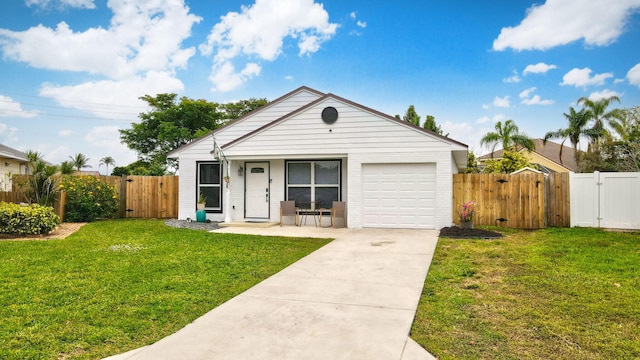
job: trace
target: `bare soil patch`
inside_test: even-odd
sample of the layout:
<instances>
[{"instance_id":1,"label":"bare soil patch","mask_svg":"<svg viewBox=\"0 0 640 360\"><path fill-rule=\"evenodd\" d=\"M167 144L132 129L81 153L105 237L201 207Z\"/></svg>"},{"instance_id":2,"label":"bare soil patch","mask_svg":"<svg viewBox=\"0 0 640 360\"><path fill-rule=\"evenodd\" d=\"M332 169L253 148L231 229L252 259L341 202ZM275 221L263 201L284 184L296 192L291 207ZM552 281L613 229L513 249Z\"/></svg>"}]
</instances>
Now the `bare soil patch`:
<instances>
[{"instance_id":1,"label":"bare soil patch","mask_svg":"<svg viewBox=\"0 0 640 360\"><path fill-rule=\"evenodd\" d=\"M31 235L21 236L5 234L0 234L0 240L42 240L63 239L70 235L79 229L87 223L63 223L59 225L55 229L47 234L39 235Z\"/></svg>"},{"instance_id":2,"label":"bare soil patch","mask_svg":"<svg viewBox=\"0 0 640 360\"><path fill-rule=\"evenodd\" d=\"M486 239L501 238L503 235L497 232L480 229L476 228L470 229L464 229L457 226L452 226L450 227L446 227L440 230L439 237L456 238L477 238Z\"/></svg>"}]
</instances>

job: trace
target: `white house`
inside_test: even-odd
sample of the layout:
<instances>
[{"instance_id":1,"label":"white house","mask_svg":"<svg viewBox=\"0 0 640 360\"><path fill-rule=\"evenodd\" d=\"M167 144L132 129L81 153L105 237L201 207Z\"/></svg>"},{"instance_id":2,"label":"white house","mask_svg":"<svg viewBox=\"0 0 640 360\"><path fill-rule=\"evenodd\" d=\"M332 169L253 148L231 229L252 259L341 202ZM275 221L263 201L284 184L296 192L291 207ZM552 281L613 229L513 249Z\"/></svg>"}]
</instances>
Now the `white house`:
<instances>
[{"instance_id":1,"label":"white house","mask_svg":"<svg viewBox=\"0 0 640 360\"><path fill-rule=\"evenodd\" d=\"M347 227L404 228L439 229L452 224L452 174L465 169L467 162L467 145L423 129L335 95L322 93L307 87L301 87L218 129L211 135L197 139L171 152L168 156L179 160L179 219L195 218L198 194L202 193L207 199L207 219L228 222L279 222L280 200L314 201L317 207L328 207L333 200L347 202ZM222 151L214 150L214 141Z\"/></svg>"}]
</instances>

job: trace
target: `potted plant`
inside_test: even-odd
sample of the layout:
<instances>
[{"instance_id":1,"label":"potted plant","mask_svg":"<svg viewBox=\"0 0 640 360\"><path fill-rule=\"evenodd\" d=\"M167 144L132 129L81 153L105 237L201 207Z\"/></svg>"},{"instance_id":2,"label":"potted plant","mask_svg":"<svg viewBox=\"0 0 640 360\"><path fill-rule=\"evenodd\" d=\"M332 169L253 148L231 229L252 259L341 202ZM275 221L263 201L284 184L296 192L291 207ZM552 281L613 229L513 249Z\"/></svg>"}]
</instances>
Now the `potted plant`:
<instances>
[{"instance_id":1,"label":"potted plant","mask_svg":"<svg viewBox=\"0 0 640 360\"><path fill-rule=\"evenodd\" d=\"M461 210L459 211L460 223L460 227L464 229L473 229L473 217L475 209L475 204L473 201L469 201L464 203Z\"/></svg>"},{"instance_id":2,"label":"potted plant","mask_svg":"<svg viewBox=\"0 0 640 360\"><path fill-rule=\"evenodd\" d=\"M197 204L197 210L204 210L206 205L206 197L202 194L204 193L200 193L199 196Z\"/></svg>"}]
</instances>

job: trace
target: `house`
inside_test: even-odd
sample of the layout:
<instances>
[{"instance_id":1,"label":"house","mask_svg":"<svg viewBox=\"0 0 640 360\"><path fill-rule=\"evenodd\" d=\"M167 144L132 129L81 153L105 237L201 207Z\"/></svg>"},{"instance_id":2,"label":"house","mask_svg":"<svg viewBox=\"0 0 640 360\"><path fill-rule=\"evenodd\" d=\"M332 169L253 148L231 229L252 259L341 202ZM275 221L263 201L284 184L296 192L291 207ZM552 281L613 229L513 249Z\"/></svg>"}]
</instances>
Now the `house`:
<instances>
[{"instance_id":1,"label":"house","mask_svg":"<svg viewBox=\"0 0 640 360\"><path fill-rule=\"evenodd\" d=\"M26 174L28 170L28 160L25 153L7 146L0 144L0 191L12 191L12 176L18 174Z\"/></svg>"},{"instance_id":2,"label":"house","mask_svg":"<svg viewBox=\"0 0 640 360\"><path fill-rule=\"evenodd\" d=\"M541 171L547 174L557 172L577 172L578 168L575 159L575 152L573 148L568 146L558 144L548 140L545 145L541 138L532 139L536 148L530 152L523 148L518 151L527 156L532 164L536 165ZM500 159L504 150L500 149L491 153L480 156L478 159L481 167L486 160L493 159ZM560 150L562 146L562 159L560 159Z\"/></svg>"},{"instance_id":3,"label":"house","mask_svg":"<svg viewBox=\"0 0 640 360\"><path fill-rule=\"evenodd\" d=\"M330 93L326 94L307 87L301 87L220 128L210 135L195 140L169 153L167 157L179 160L179 204L178 217L195 219L197 199L200 193L206 197L206 216L208 220L230 222L279 222L280 200L295 200L298 204L314 201L317 207L328 207L334 200L347 202L347 226L351 228L374 227L439 229L452 224L452 174L465 169L467 160L467 145L442 136Z\"/></svg>"}]
</instances>

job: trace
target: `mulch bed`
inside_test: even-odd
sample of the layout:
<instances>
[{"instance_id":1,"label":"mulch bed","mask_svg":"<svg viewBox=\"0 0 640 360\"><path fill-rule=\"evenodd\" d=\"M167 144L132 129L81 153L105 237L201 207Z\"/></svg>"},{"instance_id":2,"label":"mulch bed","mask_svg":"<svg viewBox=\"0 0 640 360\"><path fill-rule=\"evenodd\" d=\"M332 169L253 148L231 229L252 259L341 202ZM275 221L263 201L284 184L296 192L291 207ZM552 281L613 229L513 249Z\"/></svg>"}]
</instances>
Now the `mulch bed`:
<instances>
[{"instance_id":1,"label":"mulch bed","mask_svg":"<svg viewBox=\"0 0 640 360\"><path fill-rule=\"evenodd\" d=\"M488 239L501 238L503 235L499 233L491 231L476 228L470 229L463 229L457 226L453 226L451 227L445 227L440 230L440 237L453 238L473 238Z\"/></svg>"}]
</instances>

